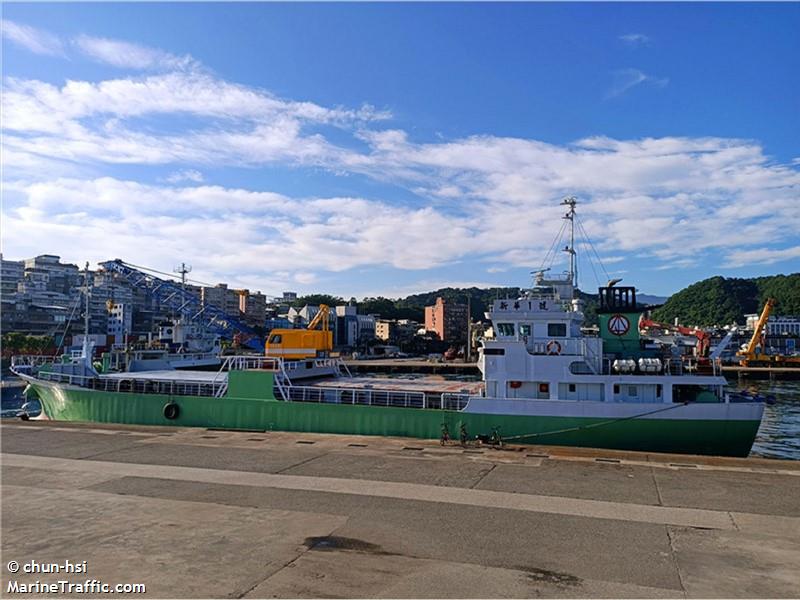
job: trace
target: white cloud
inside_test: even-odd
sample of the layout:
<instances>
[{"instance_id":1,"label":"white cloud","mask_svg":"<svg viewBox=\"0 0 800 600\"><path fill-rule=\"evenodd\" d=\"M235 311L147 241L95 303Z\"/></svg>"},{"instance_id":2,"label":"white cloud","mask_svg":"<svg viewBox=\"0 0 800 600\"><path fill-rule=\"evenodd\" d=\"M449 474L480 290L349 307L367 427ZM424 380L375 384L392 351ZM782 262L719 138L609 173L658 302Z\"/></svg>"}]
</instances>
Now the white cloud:
<instances>
[{"instance_id":1,"label":"white cloud","mask_svg":"<svg viewBox=\"0 0 800 600\"><path fill-rule=\"evenodd\" d=\"M633 46L646 45L650 43L651 39L650 37L644 34L640 33L630 33L619 36L619 39L629 45Z\"/></svg>"},{"instance_id":2,"label":"white cloud","mask_svg":"<svg viewBox=\"0 0 800 600\"><path fill-rule=\"evenodd\" d=\"M669 79L665 77L657 77L649 75L635 68L628 68L615 71L613 74L613 83L606 95L607 100L608 99L620 96L633 88L642 84L647 84L657 88L662 88L669 84Z\"/></svg>"},{"instance_id":3,"label":"white cloud","mask_svg":"<svg viewBox=\"0 0 800 600\"><path fill-rule=\"evenodd\" d=\"M736 266L750 247L765 265L792 251L800 226L798 164L775 162L754 140L672 137L620 140L599 136L557 146L536 140L486 135L417 144L401 129L375 129L377 122L390 116L371 107L331 107L276 97L267 91L226 81L200 69L182 69L175 64L172 71L98 81L67 81L58 86L35 80L7 78L3 87L5 188L14 192L14 202L7 202L3 225L6 245L20 256L44 251L27 231L38 231L55 248L70 248L100 259L121 254L136 263L157 266L165 253L194 261L206 280L224 280L257 257L262 279L275 282L279 270L299 284L312 284L321 274L377 265L409 270L421 270L467 262L486 264L490 274L518 266L537 268L562 222L558 199L567 194L579 195L581 218L599 253L614 264L630 253L645 254L655 267L694 264L707 255ZM299 199L269 192L203 185L202 167L262 166L271 164L322 167L336 173L364 175L412 191L419 199L411 206L375 199L345 197ZM107 163L141 165L174 165L164 182L201 184L187 187L153 186L101 176ZM158 50L122 47L114 43L100 46L107 58L123 54L142 68L156 68L168 54ZM631 69L616 95L639 85L667 85L665 81ZM196 239L204 239L203 256L196 259ZM335 144L328 135L331 126L339 128ZM258 281L238 284L258 289ZM169 117L168 131L158 125Z\"/></svg>"},{"instance_id":4,"label":"white cloud","mask_svg":"<svg viewBox=\"0 0 800 600\"><path fill-rule=\"evenodd\" d=\"M580 196L579 215L605 264L621 263L625 254L643 254L654 269L688 267L708 257L731 266L790 259L795 249L780 250L781 246L796 240L800 225L796 193L800 180L796 167L771 163L756 144L740 140L667 138L624 141L594 137L566 147L525 140L487 137L438 144L415 145L408 140L362 156L358 167L403 184L407 171L422 194L429 179L435 191L455 178L464 189L464 197L441 200L436 207L401 206L379 200L345 197L300 199L273 193L215 186L161 187L108 178L88 180L70 178L12 183L6 186L19 199L6 205L4 221L5 244L19 255L40 253L39 242L23 232L38 231L54 249L73 247L77 238L95 260L123 255L133 262L157 266L164 254L185 257L206 273L204 280L224 280L257 257L262 276L272 282L277 271L294 272L294 283L312 284L322 272L335 273L370 266L422 270L468 262L488 262L491 273L518 266L537 268L562 222L558 199L568 192ZM266 288L260 280L239 281L241 286ZM204 239L202 257L197 257L196 239ZM760 248L750 256L746 247Z\"/></svg>"},{"instance_id":5,"label":"white cloud","mask_svg":"<svg viewBox=\"0 0 800 600\"><path fill-rule=\"evenodd\" d=\"M293 279L296 282L304 285L308 285L316 282L318 278L316 274L312 272L298 272L294 274Z\"/></svg>"},{"instance_id":6,"label":"white cloud","mask_svg":"<svg viewBox=\"0 0 800 600\"><path fill-rule=\"evenodd\" d=\"M85 35L81 35L72 40L76 47L83 53L96 61L108 64L116 67L142 70L149 69L184 69L198 67L199 63L189 56L179 57L160 50L120 40Z\"/></svg>"},{"instance_id":7,"label":"white cloud","mask_svg":"<svg viewBox=\"0 0 800 600\"><path fill-rule=\"evenodd\" d=\"M404 269L419 269L440 265L471 250L461 242L469 233L467 224L460 225L435 210L394 207L383 202L356 198L328 198L294 199L279 194L208 186L178 188L146 185L109 178L90 180L60 179L46 182L10 184L9 188L19 199L4 206L3 223L4 245L10 254L22 256L40 254L42 239L48 239L47 247L88 257L95 261L121 256L136 264L160 265L164 256L184 257L193 264L195 278L209 281L228 280L227 274L238 272L245 265L258 264L258 270L268 279L274 272L289 270L295 283L308 284L315 281L319 270L334 273L362 266L381 265ZM241 285L255 289L266 287L258 281L241 281Z\"/></svg>"},{"instance_id":8,"label":"white cloud","mask_svg":"<svg viewBox=\"0 0 800 600\"><path fill-rule=\"evenodd\" d=\"M185 169L172 172L165 179L166 182L175 184L186 181L198 183L202 183L204 180L203 174L199 171L194 169Z\"/></svg>"},{"instance_id":9,"label":"white cloud","mask_svg":"<svg viewBox=\"0 0 800 600\"><path fill-rule=\"evenodd\" d=\"M184 163L253 165L278 160L324 165L347 162L346 150L332 145L319 133L307 131L310 127L327 125L348 128L387 118L388 114L366 105L356 109L328 108L312 103L280 99L262 90L230 83L205 73L178 71L139 78L125 78L98 82L68 81L61 87L39 81L8 78L3 90L5 147L18 153L88 163L100 162L154 164ZM183 130L168 134L138 127L133 121L140 118L160 118L173 114L189 117Z\"/></svg>"},{"instance_id":10,"label":"white cloud","mask_svg":"<svg viewBox=\"0 0 800 600\"><path fill-rule=\"evenodd\" d=\"M17 23L4 18L0 23L0 28L2 31L2 36L17 45L37 54L62 57L65 55L63 45L60 39L56 36L48 32L37 29L27 25Z\"/></svg>"},{"instance_id":11,"label":"white cloud","mask_svg":"<svg viewBox=\"0 0 800 600\"><path fill-rule=\"evenodd\" d=\"M766 265L796 259L800 259L800 245L781 249L759 248L743 250L739 250L732 252L728 255L724 266L732 268L753 265Z\"/></svg>"}]
</instances>

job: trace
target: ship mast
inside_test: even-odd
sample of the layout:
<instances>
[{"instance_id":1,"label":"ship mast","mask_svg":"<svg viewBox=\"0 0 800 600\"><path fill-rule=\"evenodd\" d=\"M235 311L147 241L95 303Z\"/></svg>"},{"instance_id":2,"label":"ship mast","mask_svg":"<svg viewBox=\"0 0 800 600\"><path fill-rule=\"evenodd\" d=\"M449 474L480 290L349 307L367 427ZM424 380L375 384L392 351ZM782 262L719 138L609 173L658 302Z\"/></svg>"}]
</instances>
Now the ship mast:
<instances>
[{"instance_id":1,"label":"ship mast","mask_svg":"<svg viewBox=\"0 0 800 600\"><path fill-rule=\"evenodd\" d=\"M89 262L85 262L84 281L85 306L84 321L84 336L82 348L82 357L88 360L90 359L89 334L90 304L91 291L89 285Z\"/></svg>"},{"instance_id":2,"label":"ship mast","mask_svg":"<svg viewBox=\"0 0 800 600\"><path fill-rule=\"evenodd\" d=\"M182 290L181 301L180 315L179 316L180 322L184 322L184 309L186 305L186 277L187 273L191 272L192 267L182 262L180 267L176 267L172 270L181 275L181 286Z\"/></svg>"},{"instance_id":3,"label":"ship mast","mask_svg":"<svg viewBox=\"0 0 800 600\"><path fill-rule=\"evenodd\" d=\"M575 209L578 199L574 196L569 196L562 200L561 205L570 207L567 213L563 218L570 222L570 238L569 245L564 248L564 252L568 253L570 256L569 278L574 290L577 290L578 284L578 274L575 245L575 233L574 229L575 225Z\"/></svg>"}]
</instances>

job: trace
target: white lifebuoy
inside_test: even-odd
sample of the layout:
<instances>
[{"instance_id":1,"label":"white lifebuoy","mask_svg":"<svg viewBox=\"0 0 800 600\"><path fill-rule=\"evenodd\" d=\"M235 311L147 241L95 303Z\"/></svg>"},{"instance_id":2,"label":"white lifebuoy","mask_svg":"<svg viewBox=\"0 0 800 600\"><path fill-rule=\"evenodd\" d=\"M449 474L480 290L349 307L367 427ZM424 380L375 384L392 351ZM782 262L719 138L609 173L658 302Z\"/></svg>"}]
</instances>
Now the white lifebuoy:
<instances>
[{"instance_id":1,"label":"white lifebuoy","mask_svg":"<svg viewBox=\"0 0 800 600\"><path fill-rule=\"evenodd\" d=\"M560 343L555 340L550 340L546 346L546 350L548 355L560 355L562 349Z\"/></svg>"}]
</instances>

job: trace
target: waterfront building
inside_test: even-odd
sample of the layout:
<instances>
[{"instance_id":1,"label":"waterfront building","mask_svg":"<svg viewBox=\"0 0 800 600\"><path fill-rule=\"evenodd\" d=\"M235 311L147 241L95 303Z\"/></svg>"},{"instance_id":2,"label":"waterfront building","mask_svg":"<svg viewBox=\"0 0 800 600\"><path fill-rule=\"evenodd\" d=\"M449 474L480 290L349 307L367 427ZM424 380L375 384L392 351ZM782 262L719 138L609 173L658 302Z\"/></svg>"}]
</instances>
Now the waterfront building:
<instances>
[{"instance_id":1,"label":"waterfront building","mask_svg":"<svg viewBox=\"0 0 800 600\"><path fill-rule=\"evenodd\" d=\"M227 284L220 283L213 287L201 287L201 300L204 305L212 305L232 315L238 315L239 311L240 299L239 293L236 290L228 288Z\"/></svg>"},{"instance_id":2,"label":"waterfront building","mask_svg":"<svg viewBox=\"0 0 800 600\"><path fill-rule=\"evenodd\" d=\"M18 285L22 280L24 276L24 261L16 261L3 259L0 253L0 294L4 297L10 296L16 294Z\"/></svg>"},{"instance_id":3,"label":"waterfront building","mask_svg":"<svg viewBox=\"0 0 800 600\"><path fill-rule=\"evenodd\" d=\"M396 334L397 325L397 321L393 320L380 319L376 319L375 324L375 337L384 341L388 341L394 338Z\"/></svg>"},{"instance_id":4,"label":"waterfront building","mask_svg":"<svg viewBox=\"0 0 800 600\"><path fill-rule=\"evenodd\" d=\"M63 335L70 314L74 313L78 296L77 288L81 285L83 278L78 269L77 265L61 263L59 257L54 255L41 255L30 259L15 261L2 260L3 277L2 302L2 331L12 331L33 335Z\"/></svg>"},{"instance_id":5,"label":"waterfront building","mask_svg":"<svg viewBox=\"0 0 800 600\"><path fill-rule=\"evenodd\" d=\"M78 266L70 263L61 263L58 255L40 255L24 261L24 280L34 281L48 291L69 295L82 283L82 275Z\"/></svg>"},{"instance_id":6,"label":"waterfront building","mask_svg":"<svg viewBox=\"0 0 800 600\"><path fill-rule=\"evenodd\" d=\"M394 341L411 338L417 334L422 325L415 321L408 319L399 319L395 320L387 319L375 319L375 337L384 341Z\"/></svg>"},{"instance_id":7,"label":"waterfront building","mask_svg":"<svg viewBox=\"0 0 800 600\"><path fill-rule=\"evenodd\" d=\"M239 311L244 319L249 325L263 327L266 318L267 298L264 294L259 291L252 293L246 289L238 290L239 295Z\"/></svg>"},{"instance_id":8,"label":"waterfront building","mask_svg":"<svg viewBox=\"0 0 800 600\"><path fill-rule=\"evenodd\" d=\"M465 341L468 323L468 308L466 304L447 302L442 297L438 297L434 306L425 306L425 329L436 333L441 341L457 343Z\"/></svg>"},{"instance_id":9,"label":"waterfront building","mask_svg":"<svg viewBox=\"0 0 800 600\"><path fill-rule=\"evenodd\" d=\"M118 304L127 305L129 314L133 309L133 292L129 283L112 273L101 270L94 272L88 272L91 279L90 318L90 332L100 334L108 334L113 308ZM132 318L131 314L131 322L125 332L131 335Z\"/></svg>"},{"instance_id":10,"label":"waterfront building","mask_svg":"<svg viewBox=\"0 0 800 600\"><path fill-rule=\"evenodd\" d=\"M114 303L109 309L107 331L107 335L113 337L113 344L119 344L125 343L126 336L132 334L133 324L133 306L129 303Z\"/></svg>"},{"instance_id":11,"label":"waterfront building","mask_svg":"<svg viewBox=\"0 0 800 600\"><path fill-rule=\"evenodd\" d=\"M793 316L780 316L770 315L766 325L766 334L769 336L779 336L783 335L787 336L800 337L800 318ZM744 316L746 317L746 328L752 331L755 327L760 316L759 314L749 314Z\"/></svg>"},{"instance_id":12,"label":"waterfront building","mask_svg":"<svg viewBox=\"0 0 800 600\"><path fill-rule=\"evenodd\" d=\"M365 315L357 313L357 307L352 304L335 306L334 341L335 345L341 347L357 347L375 338L376 326L376 319L374 315Z\"/></svg>"},{"instance_id":13,"label":"waterfront building","mask_svg":"<svg viewBox=\"0 0 800 600\"><path fill-rule=\"evenodd\" d=\"M61 304L50 304L33 302L16 294L3 296L1 311L2 319L1 326L3 332L16 332L28 335L46 335L55 337L60 339L64 334L67 322L71 312L69 308Z\"/></svg>"},{"instance_id":14,"label":"waterfront building","mask_svg":"<svg viewBox=\"0 0 800 600\"><path fill-rule=\"evenodd\" d=\"M293 328L292 324L289 319L284 316L279 316L266 319L264 325L265 333L267 334L274 329L289 329Z\"/></svg>"}]
</instances>

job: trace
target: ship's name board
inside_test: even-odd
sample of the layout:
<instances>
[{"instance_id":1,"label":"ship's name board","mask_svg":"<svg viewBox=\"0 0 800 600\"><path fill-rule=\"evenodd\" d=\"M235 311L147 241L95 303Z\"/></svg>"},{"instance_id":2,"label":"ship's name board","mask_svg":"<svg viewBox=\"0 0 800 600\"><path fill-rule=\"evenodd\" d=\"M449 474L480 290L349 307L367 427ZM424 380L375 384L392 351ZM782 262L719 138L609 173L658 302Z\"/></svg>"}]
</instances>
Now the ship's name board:
<instances>
[{"instance_id":1,"label":"ship's name board","mask_svg":"<svg viewBox=\"0 0 800 600\"><path fill-rule=\"evenodd\" d=\"M548 300L537 300L499 300L494 302L493 311L545 311L558 310L559 304Z\"/></svg>"}]
</instances>

